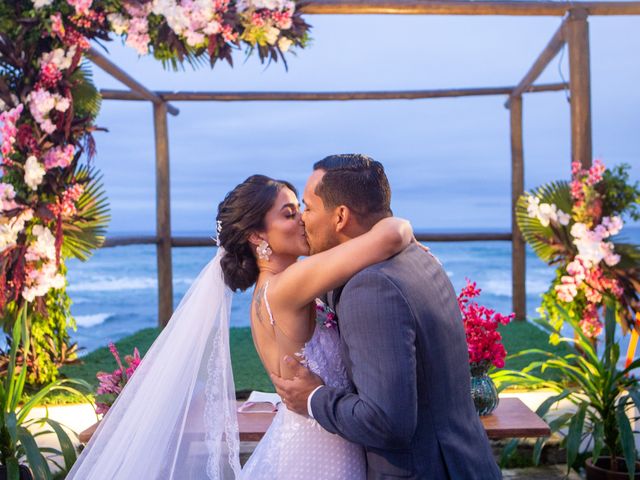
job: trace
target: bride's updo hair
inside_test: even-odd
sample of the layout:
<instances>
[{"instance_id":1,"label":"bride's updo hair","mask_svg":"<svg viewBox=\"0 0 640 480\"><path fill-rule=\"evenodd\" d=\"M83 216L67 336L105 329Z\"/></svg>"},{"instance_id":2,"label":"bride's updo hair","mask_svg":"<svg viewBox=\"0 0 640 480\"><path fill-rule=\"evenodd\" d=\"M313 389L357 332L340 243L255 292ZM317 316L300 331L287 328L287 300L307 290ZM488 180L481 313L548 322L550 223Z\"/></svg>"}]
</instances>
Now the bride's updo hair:
<instances>
[{"instance_id":1,"label":"bride's updo hair","mask_svg":"<svg viewBox=\"0 0 640 480\"><path fill-rule=\"evenodd\" d=\"M221 265L225 282L233 291L239 290L244 291L255 283L259 272L253 245L247 240L251 233L265 229L264 219L267 213L272 207L280 191L285 187L297 194L295 187L288 182L280 180L275 180L263 175L253 175L230 191L218 207L217 221L219 226L218 238L219 244L227 251L221 261Z\"/></svg>"}]
</instances>

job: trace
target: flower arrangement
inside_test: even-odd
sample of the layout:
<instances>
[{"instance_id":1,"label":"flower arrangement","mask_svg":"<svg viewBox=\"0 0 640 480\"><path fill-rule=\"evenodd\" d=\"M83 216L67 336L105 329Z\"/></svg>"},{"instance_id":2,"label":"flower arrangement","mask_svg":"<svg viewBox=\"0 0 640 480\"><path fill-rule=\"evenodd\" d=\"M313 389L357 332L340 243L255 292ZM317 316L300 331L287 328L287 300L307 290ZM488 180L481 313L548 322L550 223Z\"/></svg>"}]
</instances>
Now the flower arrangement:
<instances>
[{"instance_id":1,"label":"flower arrangement","mask_svg":"<svg viewBox=\"0 0 640 480\"><path fill-rule=\"evenodd\" d=\"M316 321L322 324L325 328L329 329L337 327L337 321L335 312L327 305L319 299L316 299Z\"/></svg>"},{"instance_id":2,"label":"flower arrangement","mask_svg":"<svg viewBox=\"0 0 640 480\"><path fill-rule=\"evenodd\" d=\"M472 300L480 295L481 290L477 288L476 282L472 282L467 278L467 284L461 291L457 298L462 315L465 329L469 355L469 360L472 367L478 366L488 368L492 365L498 368L503 368L506 355L506 350L501 342L502 337L498 330L499 325L507 325L515 316L514 312L505 316Z\"/></svg>"},{"instance_id":3,"label":"flower arrangement","mask_svg":"<svg viewBox=\"0 0 640 480\"><path fill-rule=\"evenodd\" d=\"M140 355L138 349L134 348L133 356L129 355L125 356L127 367L123 365L116 347L113 343L109 343L109 348L116 361L118 368L111 373L99 372L95 375L100 383L96 392L96 413L101 414L105 414L113 404L120 393L126 384L131 378L141 361Z\"/></svg>"},{"instance_id":4,"label":"flower arrangement","mask_svg":"<svg viewBox=\"0 0 640 480\"><path fill-rule=\"evenodd\" d=\"M32 334L29 383L40 383L54 379L59 365L75 356L66 329L75 325L69 311L70 301L65 291L65 259L72 257L87 260L94 249L102 245L109 217L99 173L91 164L96 149L92 133L98 128L94 123L100 109L101 97L91 80L91 72L83 59L92 42L109 41L113 32L140 54L149 54L175 68L185 61L195 66L207 58L212 67L220 58L232 64L232 50L244 47L248 55L256 49L262 62L285 60L284 54L292 48L306 46L309 27L292 0L33 0L7 0L0 3L0 320L5 331L9 333L22 304L34 303L30 319Z\"/></svg>"},{"instance_id":5,"label":"flower arrangement","mask_svg":"<svg viewBox=\"0 0 640 480\"><path fill-rule=\"evenodd\" d=\"M563 316L559 314L558 304L577 321L582 331L587 337L595 339L602 331L602 310L606 300L611 300L616 306L616 316L625 332L634 327L640 307L638 294L640 283L640 248L617 240L624 226L623 215L639 220L640 189L637 183L631 186L628 182L628 164L609 170L598 159L589 170L584 170L578 162L572 165L572 182L558 182L543 186L520 197L517 207L517 221L524 237L541 259L552 265L558 265L556 277L543 297L540 311L558 331L563 324ZM558 337L554 335L552 341L557 341Z\"/></svg>"}]
</instances>

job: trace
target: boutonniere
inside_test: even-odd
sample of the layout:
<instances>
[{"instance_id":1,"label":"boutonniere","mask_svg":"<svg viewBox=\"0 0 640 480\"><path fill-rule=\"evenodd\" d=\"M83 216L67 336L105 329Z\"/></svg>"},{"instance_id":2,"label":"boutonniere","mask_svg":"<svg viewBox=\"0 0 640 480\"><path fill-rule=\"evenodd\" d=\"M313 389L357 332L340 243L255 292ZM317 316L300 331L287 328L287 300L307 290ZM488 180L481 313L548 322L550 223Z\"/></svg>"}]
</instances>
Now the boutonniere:
<instances>
[{"instance_id":1,"label":"boutonniere","mask_svg":"<svg viewBox=\"0 0 640 480\"><path fill-rule=\"evenodd\" d=\"M316 321L324 326L324 327L329 329L337 327L336 313L327 305L319 299L316 299Z\"/></svg>"}]
</instances>

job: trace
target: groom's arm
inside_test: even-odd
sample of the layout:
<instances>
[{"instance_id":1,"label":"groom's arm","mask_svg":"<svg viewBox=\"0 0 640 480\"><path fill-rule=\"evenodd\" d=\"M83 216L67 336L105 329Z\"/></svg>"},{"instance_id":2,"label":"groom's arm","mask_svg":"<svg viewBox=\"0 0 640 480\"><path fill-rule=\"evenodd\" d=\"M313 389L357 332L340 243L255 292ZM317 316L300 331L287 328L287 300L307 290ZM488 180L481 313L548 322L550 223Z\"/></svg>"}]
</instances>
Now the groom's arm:
<instances>
[{"instance_id":1,"label":"groom's arm","mask_svg":"<svg viewBox=\"0 0 640 480\"><path fill-rule=\"evenodd\" d=\"M415 341L415 321L407 302L394 283L383 274L374 270L365 270L354 277L347 285L341 295L340 308L342 315L340 326L341 334L348 347L348 353L352 367L352 378L358 393L352 394L336 389L324 386L315 391L310 401L313 417L327 430L336 433L353 442L375 448L406 448L413 438L417 423L417 395Z\"/></svg>"}]
</instances>

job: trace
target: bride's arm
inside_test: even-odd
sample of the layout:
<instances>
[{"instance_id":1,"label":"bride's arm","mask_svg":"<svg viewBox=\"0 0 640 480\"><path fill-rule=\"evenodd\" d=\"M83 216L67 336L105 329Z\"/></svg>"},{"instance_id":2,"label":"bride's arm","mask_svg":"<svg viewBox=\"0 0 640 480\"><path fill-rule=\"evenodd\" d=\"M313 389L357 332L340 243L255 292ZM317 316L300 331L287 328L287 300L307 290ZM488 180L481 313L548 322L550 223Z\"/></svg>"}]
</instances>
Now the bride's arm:
<instances>
[{"instance_id":1,"label":"bride's arm","mask_svg":"<svg viewBox=\"0 0 640 480\"><path fill-rule=\"evenodd\" d=\"M387 259L403 250L414 240L413 231L409 222L398 218L390 217L381 220L368 232L323 252L311 256L292 265L278 275L270 290L270 296L275 302L288 308L302 308L318 296L343 284L356 273L369 266Z\"/></svg>"}]
</instances>

